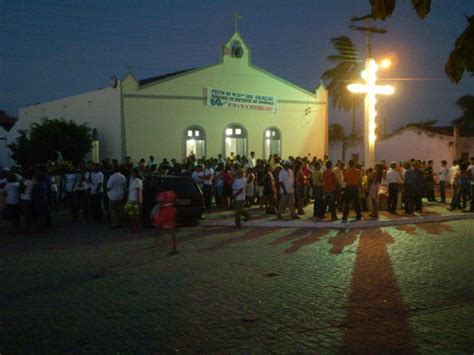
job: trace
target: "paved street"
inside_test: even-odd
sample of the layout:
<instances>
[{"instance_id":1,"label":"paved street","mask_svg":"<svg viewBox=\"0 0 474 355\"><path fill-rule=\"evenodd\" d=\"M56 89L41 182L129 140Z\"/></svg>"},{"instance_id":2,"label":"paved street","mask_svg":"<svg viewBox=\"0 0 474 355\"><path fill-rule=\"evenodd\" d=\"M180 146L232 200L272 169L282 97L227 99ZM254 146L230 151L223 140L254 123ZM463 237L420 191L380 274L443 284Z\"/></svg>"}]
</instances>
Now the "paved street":
<instances>
[{"instance_id":1,"label":"paved street","mask_svg":"<svg viewBox=\"0 0 474 355\"><path fill-rule=\"evenodd\" d=\"M234 228L211 221L231 221L225 212L208 215L206 226L179 229L178 256L166 257L170 247L168 236L159 236L157 247L152 247L155 230L145 230L135 235L126 229L111 231L107 227L83 223L71 224L69 216L59 216L49 235L5 237L5 225L0 225L0 253L1 303L0 352L30 351L39 352L159 352L166 351L219 353L234 352L315 352L319 353L366 352L474 353L474 219L435 222L364 228L352 223L345 229L311 228L309 222L298 228L291 224L261 227L254 223L264 218L254 211L253 227Z\"/></svg>"}]
</instances>

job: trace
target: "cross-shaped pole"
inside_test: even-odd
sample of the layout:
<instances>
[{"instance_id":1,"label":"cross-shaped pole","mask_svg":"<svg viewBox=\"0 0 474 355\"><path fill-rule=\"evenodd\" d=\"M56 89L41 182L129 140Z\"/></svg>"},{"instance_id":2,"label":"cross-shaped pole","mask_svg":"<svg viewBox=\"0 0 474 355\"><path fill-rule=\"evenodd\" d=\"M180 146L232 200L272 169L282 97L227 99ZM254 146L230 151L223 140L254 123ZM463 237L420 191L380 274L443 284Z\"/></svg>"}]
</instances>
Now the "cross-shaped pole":
<instances>
[{"instance_id":1,"label":"cross-shaped pole","mask_svg":"<svg viewBox=\"0 0 474 355\"><path fill-rule=\"evenodd\" d=\"M376 109L376 95L392 95L395 90L393 86L387 85L376 85L377 76L377 72L380 67L386 68L390 65L390 61L384 61L378 65L373 58L368 58L365 63L365 71L362 72L362 76L365 80L365 84L349 84L347 87L348 90L355 93L366 93L364 104L364 158L365 168L375 167L375 144L376 136L375 131L376 127L375 118L377 114Z\"/></svg>"},{"instance_id":2,"label":"cross-shaped pole","mask_svg":"<svg viewBox=\"0 0 474 355\"><path fill-rule=\"evenodd\" d=\"M234 31L237 32L238 32L238 22L241 18L240 14L237 11L234 15Z\"/></svg>"}]
</instances>

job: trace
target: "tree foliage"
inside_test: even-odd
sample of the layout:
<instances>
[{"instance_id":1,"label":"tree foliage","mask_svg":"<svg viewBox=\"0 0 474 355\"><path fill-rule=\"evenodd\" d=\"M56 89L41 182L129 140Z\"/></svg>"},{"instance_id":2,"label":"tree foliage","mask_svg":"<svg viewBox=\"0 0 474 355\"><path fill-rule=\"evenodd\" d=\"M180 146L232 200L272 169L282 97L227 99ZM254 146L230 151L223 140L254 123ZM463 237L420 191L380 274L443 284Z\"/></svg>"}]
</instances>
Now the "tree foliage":
<instances>
[{"instance_id":1,"label":"tree foliage","mask_svg":"<svg viewBox=\"0 0 474 355\"><path fill-rule=\"evenodd\" d=\"M464 32L456 39L454 48L450 53L448 60L445 65L445 73L451 80L457 84L462 78L465 71L470 72L472 77L474 74L474 15L472 16L466 16L468 23L468 25Z\"/></svg>"},{"instance_id":2,"label":"tree foliage","mask_svg":"<svg viewBox=\"0 0 474 355\"><path fill-rule=\"evenodd\" d=\"M84 158L91 148L91 129L85 124L78 124L72 121L67 121L63 118L59 119L53 119L43 118L41 123L34 123L29 130L21 130L18 139L8 146L12 151L12 157L20 164L27 165L43 163L49 160L56 160L58 155L57 152L61 152L62 156L65 160L76 161Z\"/></svg>"},{"instance_id":3,"label":"tree foliage","mask_svg":"<svg viewBox=\"0 0 474 355\"><path fill-rule=\"evenodd\" d=\"M470 16L466 16L468 23L466 28L455 41L454 48L451 52L445 65L445 72L449 79L458 85L466 70L474 77L474 15ZM396 5L396 0L369 0L371 7L371 14L368 16L374 19L386 20L394 12ZM431 0L412 0L412 4L419 17L423 19L429 14L431 6ZM456 6L454 2L451 6Z\"/></svg>"},{"instance_id":4,"label":"tree foliage","mask_svg":"<svg viewBox=\"0 0 474 355\"><path fill-rule=\"evenodd\" d=\"M363 69L363 64L358 51L350 38L346 36L341 36L330 39L337 53L327 57L328 62L335 63L335 66L322 73L322 80L329 80L327 87L331 102L333 106L346 112L354 110L360 106L363 101L363 95L355 95L347 89L347 85L355 81L360 80L360 74Z\"/></svg>"},{"instance_id":5,"label":"tree foliage","mask_svg":"<svg viewBox=\"0 0 474 355\"><path fill-rule=\"evenodd\" d=\"M396 0L369 0L371 7L371 17L375 20L379 19L383 21L390 17L394 11L396 7ZM413 6L418 16L423 19L429 14L431 7L431 0L411 0Z\"/></svg>"},{"instance_id":6,"label":"tree foliage","mask_svg":"<svg viewBox=\"0 0 474 355\"><path fill-rule=\"evenodd\" d=\"M462 115L453 121L453 124L463 127L470 128L474 127L474 96L470 95L465 95L456 100L456 104L462 111Z\"/></svg>"}]
</instances>

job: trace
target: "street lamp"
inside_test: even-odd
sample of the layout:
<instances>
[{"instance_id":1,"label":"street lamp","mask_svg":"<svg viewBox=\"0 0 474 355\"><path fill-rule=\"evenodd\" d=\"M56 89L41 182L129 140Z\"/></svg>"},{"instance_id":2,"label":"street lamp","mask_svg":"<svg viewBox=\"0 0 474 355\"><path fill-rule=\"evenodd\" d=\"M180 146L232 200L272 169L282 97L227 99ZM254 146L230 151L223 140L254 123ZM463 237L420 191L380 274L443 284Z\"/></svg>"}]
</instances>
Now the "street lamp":
<instances>
[{"instance_id":1,"label":"street lamp","mask_svg":"<svg viewBox=\"0 0 474 355\"><path fill-rule=\"evenodd\" d=\"M375 166L375 146L376 136L375 132L376 126L375 119L377 114L376 109L376 95L392 95L395 90L393 86L387 85L376 85L377 75L378 68L388 68L391 64L390 60L385 59L378 63L372 58L370 58L365 60L365 70L360 74L365 81L365 84L348 84L347 89L354 93L366 93L364 104L364 160L366 168Z\"/></svg>"}]
</instances>

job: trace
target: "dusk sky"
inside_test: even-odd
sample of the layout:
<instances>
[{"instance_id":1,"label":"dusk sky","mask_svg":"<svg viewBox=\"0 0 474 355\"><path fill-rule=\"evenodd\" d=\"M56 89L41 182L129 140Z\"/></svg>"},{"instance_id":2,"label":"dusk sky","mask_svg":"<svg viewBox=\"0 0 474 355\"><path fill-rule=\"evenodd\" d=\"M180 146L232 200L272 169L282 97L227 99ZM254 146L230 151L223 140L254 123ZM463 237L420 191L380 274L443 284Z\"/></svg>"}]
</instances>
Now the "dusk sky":
<instances>
[{"instance_id":1,"label":"dusk sky","mask_svg":"<svg viewBox=\"0 0 474 355\"><path fill-rule=\"evenodd\" d=\"M239 32L252 50L252 63L306 89L313 90L319 83L322 73L331 66L325 58L334 52L329 39L346 34L357 43L363 54L365 39L363 34L349 29L351 16L363 16L369 12L369 0L219 1L126 1L122 0L82 1L50 1L2 0L0 7L1 12L0 65L1 83L0 108L17 117L19 107L78 94L108 86L112 74L122 79L131 66L134 75L140 79L185 69L203 67L217 62L221 47L233 33L233 13L240 12ZM396 86L396 95L378 100L379 117L386 119L388 132L404 124L429 119L438 119L440 125L447 124L461 114L454 103L461 95L474 94L474 79L465 74L459 85L452 84L444 73L444 65L457 37L466 28L467 22L464 15L474 15L474 0L433 1L431 12L423 21L412 11L411 1L398 0L395 12L386 22L377 21L374 25L388 29L388 34L373 36L373 49L377 58L386 53L396 53L398 64L381 75L395 79L387 82ZM329 120L343 124L349 130L351 116L331 108ZM358 112L360 126L362 121L362 112Z\"/></svg>"}]
</instances>

